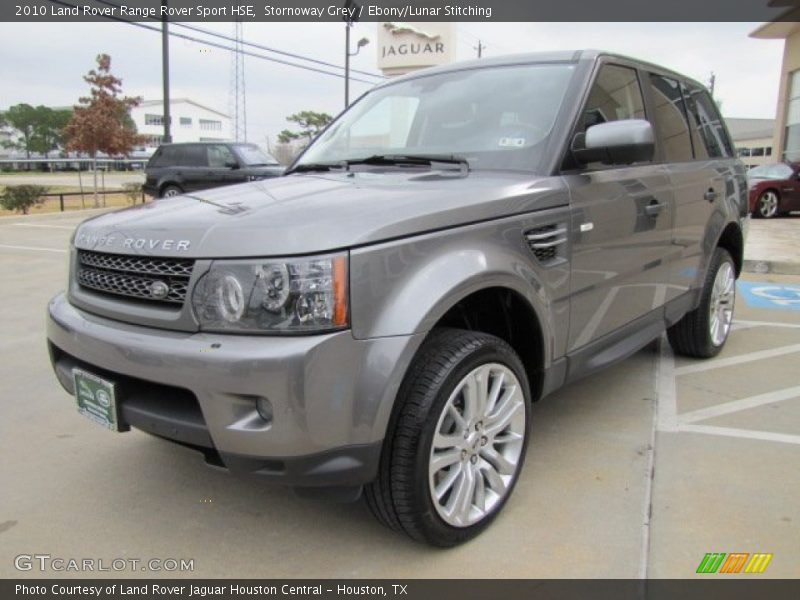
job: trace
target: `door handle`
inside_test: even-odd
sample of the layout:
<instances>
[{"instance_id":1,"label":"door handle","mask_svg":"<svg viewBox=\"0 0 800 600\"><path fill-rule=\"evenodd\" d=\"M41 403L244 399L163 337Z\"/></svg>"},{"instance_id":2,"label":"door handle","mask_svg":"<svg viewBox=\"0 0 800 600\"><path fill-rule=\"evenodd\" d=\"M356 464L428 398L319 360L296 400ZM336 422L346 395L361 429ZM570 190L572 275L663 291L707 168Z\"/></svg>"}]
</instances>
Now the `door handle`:
<instances>
[{"instance_id":1,"label":"door handle","mask_svg":"<svg viewBox=\"0 0 800 600\"><path fill-rule=\"evenodd\" d=\"M649 216L656 216L666 207L666 203L653 203L645 206L645 213Z\"/></svg>"},{"instance_id":2,"label":"door handle","mask_svg":"<svg viewBox=\"0 0 800 600\"><path fill-rule=\"evenodd\" d=\"M714 188L709 188L704 194L704 199L710 202L714 202L717 199L718 195Z\"/></svg>"}]
</instances>

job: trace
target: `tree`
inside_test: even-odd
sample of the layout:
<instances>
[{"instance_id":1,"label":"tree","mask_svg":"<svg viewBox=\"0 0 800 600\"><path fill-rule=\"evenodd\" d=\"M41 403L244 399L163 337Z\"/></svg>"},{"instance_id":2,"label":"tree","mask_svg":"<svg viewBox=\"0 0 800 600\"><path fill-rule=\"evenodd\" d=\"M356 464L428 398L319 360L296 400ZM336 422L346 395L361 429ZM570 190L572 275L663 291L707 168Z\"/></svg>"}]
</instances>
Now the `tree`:
<instances>
[{"instance_id":1,"label":"tree","mask_svg":"<svg viewBox=\"0 0 800 600\"><path fill-rule=\"evenodd\" d=\"M23 150L27 158L31 159L31 153L36 152L46 156L62 142L61 133L71 114L71 110L59 109L53 109L42 105L35 107L23 103L11 107L0 116L0 127L9 126L18 132L19 136L18 140L5 143L5 146Z\"/></svg>"},{"instance_id":2,"label":"tree","mask_svg":"<svg viewBox=\"0 0 800 600\"><path fill-rule=\"evenodd\" d=\"M7 210L16 211L20 212L24 214L29 214L30 207L41 204L45 201L44 194L48 193L48 188L38 185L15 185L13 186L7 186L0 198L0 206Z\"/></svg>"},{"instance_id":3,"label":"tree","mask_svg":"<svg viewBox=\"0 0 800 600\"><path fill-rule=\"evenodd\" d=\"M121 96L121 88L122 80L111 74L111 56L102 53L96 57L97 69L90 70L84 79L90 86L90 96L80 98L72 116L64 130L64 134L67 140L66 149L88 154L93 162L95 197L95 206L100 207L97 191L97 176L96 159L99 152L112 156L129 155L134 146L144 143L144 138L136 133L129 116L130 109L140 104L142 98Z\"/></svg>"},{"instance_id":4,"label":"tree","mask_svg":"<svg viewBox=\"0 0 800 600\"><path fill-rule=\"evenodd\" d=\"M292 141L305 138L306 143L310 143L313 138L333 120L332 116L326 113L320 113L312 111L303 111L287 116L286 120L297 124L302 130L295 132L285 129L278 134L278 141L281 143L289 143Z\"/></svg>"},{"instance_id":5,"label":"tree","mask_svg":"<svg viewBox=\"0 0 800 600\"><path fill-rule=\"evenodd\" d=\"M49 153L63 144L63 131L72 116L72 110L68 109L54 109L42 106L38 106L35 110L37 114L37 124L34 129L34 134L31 141L31 149L48 157Z\"/></svg>"},{"instance_id":6,"label":"tree","mask_svg":"<svg viewBox=\"0 0 800 600\"><path fill-rule=\"evenodd\" d=\"M20 136L20 140L15 142L6 143L6 146L23 150L26 154L26 158L30 159L33 150L32 143L38 118L36 113L36 109L28 104L22 103L10 107L2 116L2 120L9 126L18 132Z\"/></svg>"}]
</instances>

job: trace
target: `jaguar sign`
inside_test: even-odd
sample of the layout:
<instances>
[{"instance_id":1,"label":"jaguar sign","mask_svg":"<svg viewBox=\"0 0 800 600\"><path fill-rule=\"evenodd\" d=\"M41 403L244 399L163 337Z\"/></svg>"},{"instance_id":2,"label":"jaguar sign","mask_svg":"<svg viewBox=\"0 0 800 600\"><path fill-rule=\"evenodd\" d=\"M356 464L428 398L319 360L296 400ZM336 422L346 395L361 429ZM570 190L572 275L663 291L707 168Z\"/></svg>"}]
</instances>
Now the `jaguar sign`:
<instances>
[{"instance_id":1,"label":"jaguar sign","mask_svg":"<svg viewBox=\"0 0 800 600\"><path fill-rule=\"evenodd\" d=\"M449 63L455 59L455 34L453 24L436 22L418 23L384 22L378 26L378 67L387 75L400 75L421 68Z\"/></svg>"}]
</instances>

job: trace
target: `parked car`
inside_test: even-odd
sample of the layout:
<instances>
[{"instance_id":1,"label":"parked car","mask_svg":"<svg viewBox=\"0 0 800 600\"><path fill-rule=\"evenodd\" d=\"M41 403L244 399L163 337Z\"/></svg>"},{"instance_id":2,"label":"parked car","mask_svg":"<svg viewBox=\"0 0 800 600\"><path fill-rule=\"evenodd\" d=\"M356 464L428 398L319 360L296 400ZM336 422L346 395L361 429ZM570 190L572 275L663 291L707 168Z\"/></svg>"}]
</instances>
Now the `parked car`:
<instances>
[{"instance_id":1,"label":"parked car","mask_svg":"<svg viewBox=\"0 0 800 600\"><path fill-rule=\"evenodd\" d=\"M160 145L148 162L145 170L146 180L143 186L144 192L155 197L171 197L190 192L279 176L285 171L278 161L254 144L206 142L204 143L178 143Z\"/></svg>"},{"instance_id":2,"label":"parked car","mask_svg":"<svg viewBox=\"0 0 800 600\"><path fill-rule=\"evenodd\" d=\"M769 218L787 214L791 211L800 211L800 163L775 163L752 168L747 174L749 186L749 206L754 217Z\"/></svg>"},{"instance_id":3,"label":"parked car","mask_svg":"<svg viewBox=\"0 0 800 600\"><path fill-rule=\"evenodd\" d=\"M281 177L224 190L212 190L93 217L78 228L72 245L69 289L49 303L48 344L56 376L86 416L115 431L136 428L201 451L209 463L243 474L354 500L362 493L379 521L420 541L448 547L477 535L499 514L519 478L531 435L531 402L634 353L666 331L676 353L704 359L719 354L730 332L748 215L746 176L713 99L700 83L658 66L594 50L493 58L425 70L390 80L366 93L326 129Z\"/></svg>"}]
</instances>

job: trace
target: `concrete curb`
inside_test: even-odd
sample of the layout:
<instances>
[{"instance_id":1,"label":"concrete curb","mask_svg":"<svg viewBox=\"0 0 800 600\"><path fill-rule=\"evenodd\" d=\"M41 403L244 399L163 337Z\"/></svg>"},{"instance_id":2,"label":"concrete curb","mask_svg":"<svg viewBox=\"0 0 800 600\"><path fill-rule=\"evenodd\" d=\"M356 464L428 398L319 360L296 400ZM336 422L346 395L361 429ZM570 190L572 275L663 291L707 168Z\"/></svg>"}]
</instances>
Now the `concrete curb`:
<instances>
[{"instance_id":1,"label":"concrete curb","mask_svg":"<svg viewBox=\"0 0 800 600\"><path fill-rule=\"evenodd\" d=\"M765 274L800 275L800 262L789 262L771 261L751 260L745 259L743 265L743 271L748 273Z\"/></svg>"},{"instance_id":2,"label":"concrete curb","mask_svg":"<svg viewBox=\"0 0 800 600\"><path fill-rule=\"evenodd\" d=\"M107 207L103 208L99 208L85 209L61 212L37 214L6 216L0 216L0 224L14 223L30 221L37 221L58 220L75 217L83 217L85 218L106 212L110 212L114 210L118 210L125 207L114 207L112 208Z\"/></svg>"}]
</instances>

